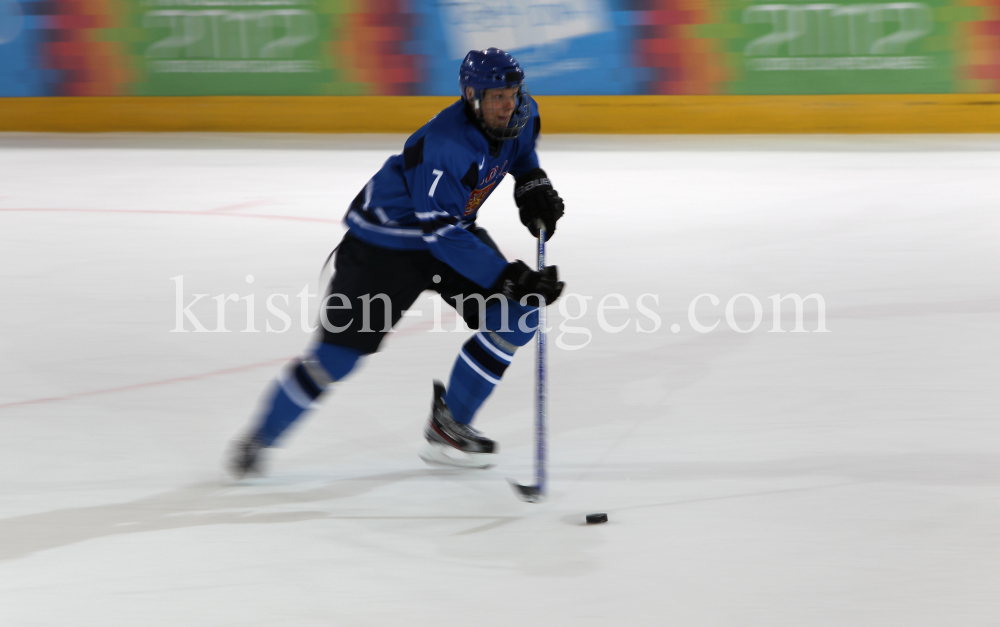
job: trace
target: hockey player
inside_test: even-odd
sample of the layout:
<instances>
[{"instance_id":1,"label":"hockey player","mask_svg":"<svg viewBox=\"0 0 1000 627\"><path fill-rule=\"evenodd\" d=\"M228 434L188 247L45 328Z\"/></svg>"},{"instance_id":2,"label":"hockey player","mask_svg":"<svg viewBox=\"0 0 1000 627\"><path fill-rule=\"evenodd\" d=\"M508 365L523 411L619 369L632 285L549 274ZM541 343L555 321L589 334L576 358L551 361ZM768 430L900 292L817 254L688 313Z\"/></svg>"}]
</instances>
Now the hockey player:
<instances>
[{"instance_id":1,"label":"hockey player","mask_svg":"<svg viewBox=\"0 0 1000 627\"><path fill-rule=\"evenodd\" d=\"M445 109L407 139L402 154L391 156L351 203L344 220L349 229L335 254L334 273L321 310L317 342L305 355L294 360L273 385L260 416L247 436L236 444L229 468L238 477L261 472L261 450L275 445L284 432L334 384L353 370L361 357L376 352L387 330L383 320L394 325L424 290L434 290L457 309L475 333L460 350L447 387L435 380L431 413L424 433L427 444L420 457L429 462L471 467L488 467L498 447L471 425L476 413L499 381L518 347L527 344L535 333L538 304L555 302L563 288L554 265L535 272L522 261L507 262L485 230L476 225L477 210L509 172L515 179L515 198L521 220L537 238L541 224L550 238L565 207L539 163L534 147L541 126L536 104L524 88L524 72L513 57L498 48L469 52L460 67L461 99Z\"/></svg>"}]
</instances>

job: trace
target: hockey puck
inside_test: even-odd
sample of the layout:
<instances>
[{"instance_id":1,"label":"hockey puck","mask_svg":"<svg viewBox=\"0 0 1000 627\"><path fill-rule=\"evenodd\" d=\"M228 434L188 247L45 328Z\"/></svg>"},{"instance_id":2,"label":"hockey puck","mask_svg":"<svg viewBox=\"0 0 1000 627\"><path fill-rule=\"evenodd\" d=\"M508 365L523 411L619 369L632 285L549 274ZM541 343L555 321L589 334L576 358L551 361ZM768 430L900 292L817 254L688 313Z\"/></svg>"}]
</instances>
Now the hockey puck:
<instances>
[{"instance_id":1,"label":"hockey puck","mask_svg":"<svg viewBox=\"0 0 1000 627\"><path fill-rule=\"evenodd\" d=\"M586 516L586 520L587 524L593 524L604 523L608 521L608 515L605 513L594 513Z\"/></svg>"}]
</instances>

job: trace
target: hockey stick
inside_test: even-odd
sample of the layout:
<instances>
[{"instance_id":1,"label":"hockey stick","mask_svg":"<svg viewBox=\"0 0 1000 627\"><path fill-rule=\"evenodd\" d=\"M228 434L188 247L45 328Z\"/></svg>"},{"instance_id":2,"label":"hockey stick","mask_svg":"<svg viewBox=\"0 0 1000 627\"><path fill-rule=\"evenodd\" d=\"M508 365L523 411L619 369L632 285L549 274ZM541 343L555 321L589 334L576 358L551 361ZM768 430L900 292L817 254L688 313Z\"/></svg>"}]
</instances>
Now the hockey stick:
<instances>
[{"instance_id":1,"label":"hockey stick","mask_svg":"<svg viewBox=\"0 0 1000 627\"><path fill-rule=\"evenodd\" d=\"M535 442L536 446L535 465L535 485L524 486L511 479L508 479L517 496L526 502L537 503L543 500L546 494L546 355L546 309L544 303L540 303L538 311L537 348ZM541 272L545 266L545 244L546 232L544 226L539 223L538 250L538 271Z\"/></svg>"}]
</instances>

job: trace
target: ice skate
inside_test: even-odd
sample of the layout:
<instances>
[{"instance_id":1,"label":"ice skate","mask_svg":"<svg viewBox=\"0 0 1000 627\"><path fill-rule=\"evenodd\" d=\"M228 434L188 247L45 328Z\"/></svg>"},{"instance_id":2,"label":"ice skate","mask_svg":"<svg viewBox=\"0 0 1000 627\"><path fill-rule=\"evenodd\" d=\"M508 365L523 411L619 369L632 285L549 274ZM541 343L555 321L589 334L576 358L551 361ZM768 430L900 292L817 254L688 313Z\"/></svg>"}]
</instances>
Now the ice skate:
<instances>
[{"instance_id":1,"label":"ice skate","mask_svg":"<svg viewBox=\"0 0 1000 627\"><path fill-rule=\"evenodd\" d=\"M256 437L251 435L234 443L228 465L228 470L234 479L238 480L250 477L263 475L263 457L262 452L265 447L261 443Z\"/></svg>"},{"instance_id":2,"label":"ice skate","mask_svg":"<svg viewBox=\"0 0 1000 627\"><path fill-rule=\"evenodd\" d=\"M468 468L487 468L495 465L496 443L470 426L455 422L451 412L444 400L445 386L439 381L435 381L431 414L424 434L427 442L419 457L429 464L444 465Z\"/></svg>"}]
</instances>

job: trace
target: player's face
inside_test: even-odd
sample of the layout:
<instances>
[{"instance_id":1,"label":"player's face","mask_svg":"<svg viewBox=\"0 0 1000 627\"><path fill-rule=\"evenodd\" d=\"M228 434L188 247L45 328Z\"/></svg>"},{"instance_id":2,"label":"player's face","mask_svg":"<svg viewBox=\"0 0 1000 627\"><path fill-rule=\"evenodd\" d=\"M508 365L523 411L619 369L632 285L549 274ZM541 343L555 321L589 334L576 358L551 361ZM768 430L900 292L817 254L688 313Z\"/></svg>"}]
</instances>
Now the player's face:
<instances>
[{"instance_id":1,"label":"player's face","mask_svg":"<svg viewBox=\"0 0 1000 627\"><path fill-rule=\"evenodd\" d=\"M517 105L519 86L506 88L484 89L481 101L483 120L488 127L497 128L506 128L513 112Z\"/></svg>"}]
</instances>

